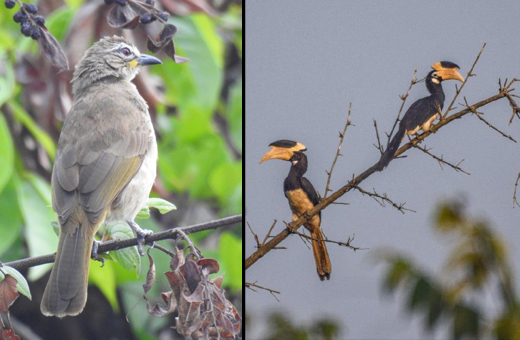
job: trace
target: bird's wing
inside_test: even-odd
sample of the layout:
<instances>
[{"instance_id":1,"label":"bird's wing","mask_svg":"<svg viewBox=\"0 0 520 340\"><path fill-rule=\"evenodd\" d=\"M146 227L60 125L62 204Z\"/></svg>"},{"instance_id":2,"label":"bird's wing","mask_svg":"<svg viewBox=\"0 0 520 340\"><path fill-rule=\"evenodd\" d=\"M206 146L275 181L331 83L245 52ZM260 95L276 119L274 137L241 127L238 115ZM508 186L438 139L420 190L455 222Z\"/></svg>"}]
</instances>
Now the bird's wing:
<instances>
[{"instance_id":1,"label":"bird's wing","mask_svg":"<svg viewBox=\"0 0 520 340\"><path fill-rule=\"evenodd\" d=\"M86 212L91 223L95 223L104 211L137 172L148 149L150 131L143 118L142 109L133 101L106 91L98 91L85 97L85 100L75 103L68 115L60 137L52 177L53 208L57 213L63 226L75 206L75 196L79 198L80 205Z\"/></svg>"},{"instance_id":2,"label":"bird's wing","mask_svg":"<svg viewBox=\"0 0 520 340\"><path fill-rule=\"evenodd\" d=\"M430 97L425 97L414 102L407 111L404 116L401 123L407 131L413 130L419 126L420 127L434 115L438 112L439 108L436 106L434 101L432 101Z\"/></svg>"},{"instance_id":3,"label":"bird's wing","mask_svg":"<svg viewBox=\"0 0 520 340\"><path fill-rule=\"evenodd\" d=\"M312 184L306 177L302 177L301 180L301 184L302 188L308 196L311 201L314 205L315 206L319 204L320 202L319 197L315 189ZM320 211L320 215L321 217L321 213Z\"/></svg>"}]
</instances>

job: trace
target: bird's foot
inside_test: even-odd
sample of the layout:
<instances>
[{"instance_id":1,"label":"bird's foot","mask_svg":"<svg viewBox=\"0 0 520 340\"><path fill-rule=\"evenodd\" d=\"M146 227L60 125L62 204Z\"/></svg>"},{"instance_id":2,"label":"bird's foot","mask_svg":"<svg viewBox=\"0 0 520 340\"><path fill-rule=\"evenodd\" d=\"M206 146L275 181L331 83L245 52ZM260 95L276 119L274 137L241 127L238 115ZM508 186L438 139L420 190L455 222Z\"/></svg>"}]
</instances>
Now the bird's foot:
<instances>
[{"instance_id":1,"label":"bird's foot","mask_svg":"<svg viewBox=\"0 0 520 340\"><path fill-rule=\"evenodd\" d=\"M154 231L146 229L142 229L138 224L133 221L128 221L129 226L133 229L136 234L138 243L137 248L138 246L138 251L141 256L144 256L143 246L145 245L145 238L150 235L154 233L152 232Z\"/></svg>"},{"instance_id":2,"label":"bird's foot","mask_svg":"<svg viewBox=\"0 0 520 340\"><path fill-rule=\"evenodd\" d=\"M100 256L99 257L98 250L99 245L101 242L94 239L93 241L93 245L92 249L91 256L93 259L102 263L101 267L103 267L105 263L105 259Z\"/></svg>"}]
</instances>

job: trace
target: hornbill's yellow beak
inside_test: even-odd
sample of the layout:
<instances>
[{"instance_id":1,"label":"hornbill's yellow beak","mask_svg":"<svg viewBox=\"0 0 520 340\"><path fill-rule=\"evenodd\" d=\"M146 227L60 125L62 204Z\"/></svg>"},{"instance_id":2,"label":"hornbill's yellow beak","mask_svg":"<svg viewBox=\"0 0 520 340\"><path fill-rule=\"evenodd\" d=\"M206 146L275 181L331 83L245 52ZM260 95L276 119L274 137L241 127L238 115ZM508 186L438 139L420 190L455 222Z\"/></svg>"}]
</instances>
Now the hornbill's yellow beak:
<instances>
[{"instance_id":1,"label":"hornbill's yellow beak","mask_svg":"<svg viewBox=\"0 0 520 340\"><path fill-rule=\"evenodd\" d=\"M460 82L464 82L463 76L456 70L460 67L454 63L443 61L436 63L432 65L432 67L442 79L443 80L451 80L449 79L459 80Z\"/></svg>"},{"instance_id":2,"label":"hornbill's yellow beak","mask_svg":"<svg viewBox=\"0 0 520 340\"><path fill-rule=\"evenodd\" d=\"M307 150L305 146L301 143L287 140L281 140L272 143L269 145L272 149L267 152L262 158L260 162L261 163L267 160L276 159L284 160L289 161L294 153L294 152L299 151L303 151Z\"/></svg>"}]
</instances>

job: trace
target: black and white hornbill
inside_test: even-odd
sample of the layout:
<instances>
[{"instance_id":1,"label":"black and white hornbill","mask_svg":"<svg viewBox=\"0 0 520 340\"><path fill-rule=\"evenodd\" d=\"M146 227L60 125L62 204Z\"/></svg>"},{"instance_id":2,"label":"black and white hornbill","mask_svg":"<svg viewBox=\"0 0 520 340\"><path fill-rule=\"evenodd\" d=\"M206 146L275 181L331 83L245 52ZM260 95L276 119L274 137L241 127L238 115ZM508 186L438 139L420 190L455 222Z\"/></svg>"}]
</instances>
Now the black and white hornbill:
<instances>
[{"instance_id":1,"label":"black and white hornbill","mask_svg":"<svg viewBox=\"0 0 520 340\"><path fill-rule=\"evenodd\" d=\"M272 159L278 159L288 161L292 163L289 173L284 182L284 193L288 200L293 214L292 219L294 221L298 219L301 215L319 203L319 198L317 193L310 181L302 175L306 173L308 164L306 155L302 152L307 150L303 144L297 142L286 140L280 140L269 145L272 149L263 156L260 163ZM317 272L321 280L330 279L331 267L330 260L322 232L320 227L321 221L321 212L312 217L310 221L304 225L310 232L312 243L313 252L316 264Z\"/></svg>"},{"instance_id":2,"label":"black and white hornbill","mask_svg":"<svg viewBox=\"0 0 520 340\"><path fill-rule=\"evenodd\" d=\"M416 133L421 128L424 132L429 131L431 125L434 120L438 118L443 108L445 96L441 85L442 81L452 79L464 82L464 77L456 70L460 67L452 62L442 61L432 65L433 70L429 72L425 79L426 86L431 96L422 98L414 102L406 112L400 122L398 131L388 144L385 152L380 159L378 166L378 171L382 171L390 162L393 158L405 134L412 135Z\"/></svg>"}]
</instances>

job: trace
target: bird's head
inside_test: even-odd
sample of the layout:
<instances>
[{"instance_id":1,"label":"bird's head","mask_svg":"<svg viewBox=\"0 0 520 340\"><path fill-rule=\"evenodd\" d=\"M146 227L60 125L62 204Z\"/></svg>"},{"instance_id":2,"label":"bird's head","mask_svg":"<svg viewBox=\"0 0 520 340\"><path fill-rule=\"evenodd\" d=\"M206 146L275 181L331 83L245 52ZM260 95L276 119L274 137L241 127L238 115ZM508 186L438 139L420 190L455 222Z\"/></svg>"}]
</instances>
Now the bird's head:
<instances>
[{"instance_id":1,"label":"bird's head","mask_svg":"<svg viewBox=\"0 0 520 340\"><path fill-rule=\"evenodd\" d=\"M73 79L73 93L75 93L78 89L89 85L101 79L108 78L120 79L130 81L136 76L139 70L140 66L158 64L162 63L159 59L145 54L141 54L135 46L123 38L118 36L113 36L104 38L92 45L85 53L76 66Z\"/></svg>"},{"instance_id":2,"label":"bird's head","mask_svg":"<svg viewBox=\"0 0 520 340\"><path fill-rule=\"evenodd\" d=\"M262 158L260 162L261 163L267 160L278 159L288 161L292 161L291 159L296 152L307 151L306 147L301 143L289 140L281 140L274 142L269 145L272 149L267 152Z\"/></svg>"},{"instance_id":3,"label":"bird's head","mask_svg":"<svg viewBox=\"0 0 520 340\"><path fill-rule=\"evenodd\" d=\"M464 79L462 76L457 70L460 67L454 63L447 61L441 61L432 65L433 71L430 72L432 82L439 85L442 81L447 80L454 79L464 83Z\"/></svg>"}]
</instances>

